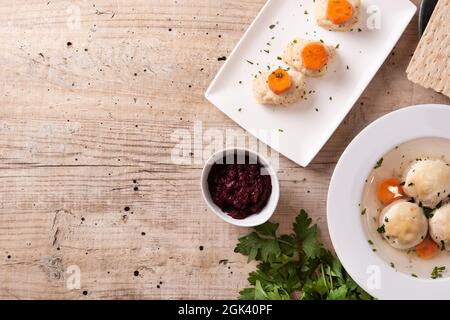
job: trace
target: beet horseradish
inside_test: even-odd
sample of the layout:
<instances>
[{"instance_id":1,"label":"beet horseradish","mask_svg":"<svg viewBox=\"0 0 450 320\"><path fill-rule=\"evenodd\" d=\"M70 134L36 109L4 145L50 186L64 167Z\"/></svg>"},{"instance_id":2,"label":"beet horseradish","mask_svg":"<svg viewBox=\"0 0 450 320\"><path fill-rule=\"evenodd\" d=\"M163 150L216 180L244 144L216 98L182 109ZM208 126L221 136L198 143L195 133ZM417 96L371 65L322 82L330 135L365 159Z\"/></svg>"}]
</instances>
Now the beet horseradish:
<instances>
[{"instance_id":1,"label":"beet horseradish","mask_svg":"<svg viewBox=\"0 0 450 320\"><path fill-rule=\"evenodd\" d=\"M213 165L207 179L210 194L213 202L224 212L233 218L241 220L253 215L261 212L267 204L272 192L271 176L258 160L249 157L248 154L239 156L235 153L224 157Z\"/></svg>"}]
</instances>

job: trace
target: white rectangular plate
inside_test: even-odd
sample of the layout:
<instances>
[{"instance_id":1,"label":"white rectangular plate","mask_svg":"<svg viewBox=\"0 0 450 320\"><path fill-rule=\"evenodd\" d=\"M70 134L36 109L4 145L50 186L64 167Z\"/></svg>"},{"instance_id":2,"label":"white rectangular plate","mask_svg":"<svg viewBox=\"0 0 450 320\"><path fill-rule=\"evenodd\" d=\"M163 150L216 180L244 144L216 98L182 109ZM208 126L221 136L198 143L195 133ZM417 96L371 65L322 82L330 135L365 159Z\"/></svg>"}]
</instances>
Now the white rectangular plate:
<instances>
[{"instance_id":1,"label":"white rectangular plate","mask_svg":"<svg viewBox=\"0 0 450 320\"><path fill-rule=\"evenodd\" d=\"M231 54L206 92L207 99L246 130L271 147L302 166L307 166L321 149L351 109L393 48L415 13L417 7L408 0L362 0L360 22L352 32L332 32L319 27L315 21L313 0L269 0ZM331 63L327 74L319 78L307 78L307 98L296 104L284 107L276 107L260 105L253 99L252 84L255 75L268 70L268 66L273 70L279 66L285 66L277 57L281 56L284 48L294 37L321 40L328 44L338 46L336 60ZM265 132L279 132L276 144ZM367 22L380 21L380 28L369 28Z\"/></svg>"}]
</instances>

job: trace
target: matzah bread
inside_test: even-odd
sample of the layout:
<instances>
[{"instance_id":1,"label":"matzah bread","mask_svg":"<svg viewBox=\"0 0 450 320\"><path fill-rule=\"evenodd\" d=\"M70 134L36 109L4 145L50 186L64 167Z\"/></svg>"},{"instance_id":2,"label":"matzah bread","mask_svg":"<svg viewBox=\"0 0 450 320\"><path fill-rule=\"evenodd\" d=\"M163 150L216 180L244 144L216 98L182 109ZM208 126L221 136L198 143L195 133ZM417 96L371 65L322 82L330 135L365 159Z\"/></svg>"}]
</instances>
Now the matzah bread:
<instances>
[{"instance_id":1,"label":"matzah bread","mask_svg":"<svg viewBox=\"0 0 450 320\"><path fill-rule=\"evenodd\" d=\"M407 75L409 80L426 88L431 88L450 97L450 39L449 35L450 29L450 0L439 0L422 38L407 69Z\"/></svg>"}]
</instances>

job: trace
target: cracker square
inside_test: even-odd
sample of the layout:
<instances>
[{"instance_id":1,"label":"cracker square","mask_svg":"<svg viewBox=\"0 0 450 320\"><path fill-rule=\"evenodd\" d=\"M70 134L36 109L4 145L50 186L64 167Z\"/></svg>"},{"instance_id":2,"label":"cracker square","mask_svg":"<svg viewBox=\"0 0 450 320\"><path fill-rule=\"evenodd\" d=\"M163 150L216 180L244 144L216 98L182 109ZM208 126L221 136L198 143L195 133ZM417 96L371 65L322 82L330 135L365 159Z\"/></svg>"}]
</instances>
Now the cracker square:
<instances>
[{"instance_id":1,"label":"cracker square","mask_svg":"<svg viewBox=\"0 0 450 320\"><path fill-rule=\"evenodd\" d=\"M450 30L450 0L439 0L427 27L408 67L406 72L409 80L426 88L431 88L450 97L450 38L449 34Z\"/></svg>"}]
</instances>

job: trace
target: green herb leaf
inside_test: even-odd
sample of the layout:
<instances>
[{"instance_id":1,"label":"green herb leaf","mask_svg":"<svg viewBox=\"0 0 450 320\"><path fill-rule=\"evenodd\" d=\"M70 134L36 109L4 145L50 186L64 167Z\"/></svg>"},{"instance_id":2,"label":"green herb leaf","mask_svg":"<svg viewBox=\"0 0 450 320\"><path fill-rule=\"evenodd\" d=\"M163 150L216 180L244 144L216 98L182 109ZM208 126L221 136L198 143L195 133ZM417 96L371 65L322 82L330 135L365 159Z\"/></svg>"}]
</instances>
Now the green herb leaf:
<instances>
[{"instance_id":1,"label":"green herb leaf","mask_svg":"<svg viewBox=\"0 0 450 320\"><path fill-rule=\"evenodd\" d=\"M323 249L322 244L318 241L317 236L317 225L310 226L312 221L304 210L302 209L293 226L297 241L305 254L307 258L316 258L321 254Z\"/></svg>"},{"instance_id":2,"label":"green herb leaf","mask_svg":"<svg viewBox=\"0 0 450 320\"><path fill-rule=\"evenodd\" d=\"M280 224L276 223L267 222L262 225L256 227L255 230L261 235L267 236L274 237L276 236L276 232Z\"/></svg>"},{"instance_id":3,"label":"green herb leaf","mask_svg":"<svg viewBox=\"0 0 450 320\"><path fill-rule=\"evenodd\" d=\"M382 159L379 159L374 168L375 169L377 169L381 167L384 160L384 158L380 158Z\"/></svg>"},{"instance_id":4,"label":"green herb leaf","mask_svg":"<svg viewBox=\"0 0 450 320\"><path fill-rule=\"evenodd\" d=\"M431 274L431 278L434 279L442 278L443 274L443 273L446 269L446 267L444 266L439 267L435 266Z\"/></svg>"},{"instance_id":5,"label":"green herb leaf","mask_svg":"<svg viewBox=\"0 0 450 320\"><path fill-rule=\"evenodd\" d=\"M342 286L336 289L331 290L328 295L327 300L347 300L347 298L348 288L345 286L347 285L342 285Z\"/></svg>"},{"instance_id":6,"label":"green herb leaf","mask_svg":"<svg viewBox=\"0 0 450 320\"><path fill-rule=\"evenodd\" d=\"M255 288L245 288L239 292L240 296L239 297L240 300L255 300Z\"/></svg>"},{"instance_id":7,"label":"green herb leaf","mask_svg":"<svg viewBox=\"0 0 450 320\"><path fill-rule=\"evenodd\" d=\"M383 223L383 225L378 228L377 227L377 232L381 234L385 233L385 226Z\"/></svg>"}]
</instances>

